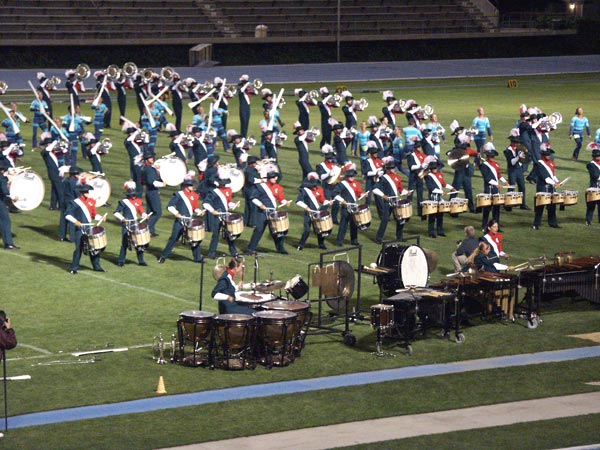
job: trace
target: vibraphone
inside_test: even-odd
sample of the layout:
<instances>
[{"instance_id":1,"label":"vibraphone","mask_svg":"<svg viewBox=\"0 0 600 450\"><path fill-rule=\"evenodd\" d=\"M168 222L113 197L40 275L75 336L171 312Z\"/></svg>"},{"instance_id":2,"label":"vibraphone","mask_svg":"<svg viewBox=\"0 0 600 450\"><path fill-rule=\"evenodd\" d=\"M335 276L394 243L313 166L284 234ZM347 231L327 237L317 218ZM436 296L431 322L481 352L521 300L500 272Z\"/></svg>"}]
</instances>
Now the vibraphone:
<instances>
[{"instance_id":1,"label":"vibraphone","mask_svg":"<svg viewBox=\"0 0 600 450\"><path fill-rule=\"evenodd\" d=\"M459 300L454 293L428 288L416 288L412 289L405 289L395 295L383 300L383 304L394 305L394 325L390 332L392 338L399 338L410 355L412 352L411 343L419 333L425 335L429 327L441 327L445 336L449 337L451 330L454 330L456 342L464 342L464 336L460 331L460 320L459 315L460 307Z\"/></svg>"},{"instance_id":2,"label":"vibraphone","mask_svg":"<svg viewBox=\"0 0 600 450\"><path fill-rule=\"evenodd\" d=\"M518 297L518 276L506 273L479 272L474 276L466 274L464 277L447 280L431 286L443 290L456 292L461 301L461 305L465 307L466 315L470 315L468 311L474 304L482 308L476 312L476 315L493 315L504 316L510 320L513 319L515 301Z\"/></svg>"},{"instance_id":3,"label":"vibraphone","mask_svg":"<svg viewBox=\"0 0 600 450\"><path fill-rule=\"evenodd\" d=\"M600 282L599 278L600 256L588 256L567 261L556 264L543 265L543 267L520 271L519 282L521 287L526 289L524 299L526 306L522 307L526 312L530 328L537 327L542 301L549 300L558 297L573 294L594 303L600 303Z\"/></svg>"}]
</instances>

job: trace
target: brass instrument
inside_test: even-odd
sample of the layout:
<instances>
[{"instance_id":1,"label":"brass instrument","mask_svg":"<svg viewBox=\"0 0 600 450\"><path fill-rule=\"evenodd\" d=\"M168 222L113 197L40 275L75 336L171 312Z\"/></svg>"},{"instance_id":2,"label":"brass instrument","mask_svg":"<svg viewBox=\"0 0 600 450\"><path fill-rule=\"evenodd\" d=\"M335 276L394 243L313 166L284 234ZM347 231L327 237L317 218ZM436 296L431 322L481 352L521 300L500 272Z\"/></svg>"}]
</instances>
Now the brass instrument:
<instances>
[{"instance_id":1,"label":"brass instrument","mask_svg":"<svg viewBox=\"0 0 600 450\"><path fill-rule=\"evenodd\" d=\"M80 63L76 68L75 70L76 78L80 81L87 79L90 76L91 72L90 68L87 64L83 63Z\"/></svg>"},{"instance_id":2,"label":"brass instrument","mask_svg":"<svg viewBox=\"0 0 600 450\"><path fill-rule=\"evenodd\" d=\"M144 129L142 129L139 134L136 140L139 142L143 143L147 143L146 144L150 142L150 137L148 132Z\"/></svg>"},{"instance_id":3,"label":"brass instrument","mask_svg":"<svg viewBox=\"0 0 600 450\"><path fill-rule=\"evenodd\" d=\"M365 98L360 98L357 103L357 108L361 111L365 110L369 105L369 103L367 99Z\"/></svg>"},{"instance_id":4,"label":"brass instrument","mask_svg":"<svg viewBox=\"0 0 600 450\"><path fill-rule=\"evenodd\" d=\"M206 131L206 135L212 139L214 139L217 135L217 133L215 129L211 127Z\"/></svg>"},{"instance_id":5,"label":"brass instrument","mask_svg":"<svg viewBox=\"0 0 600 450\"><path fill-rule=\"evenodd\" d=\"M422 108L426 116L430 116L434 113L434 109L432 105L428 104L427 104Z\"/></svg>"},{"instance_id":6,"label":"brass instrument","mask_svg":"<svg viewBox=\"0 0 600 450\"><path fill-rule=\"evenodd\" d=\"M422 169L418 174L418 178L420 179L424 179L431 171L430 169Z\"/></svg>"},{"instance_id":7,"label":"brass instrument","mask_svg":"<svg viewBox=\"0 0 600 450\"><path fill-rule=\"evenodd\" d=\"M263 84L262 80L258 79L254 79L252 83L253 87L257 90L259 90L262 88Z\"/></svg>"},{"instance_id":8,"label":"brass instrument","mask_svg":"<svg viewBox=\"0 0 600 450\"><path fill-rule=\"evenodd\" d=\"M213 89L214 85L213 83L207 80L203 84L199 85L198 90L202 93L206 93L212 89Z\"/></svg>"},{"instance_id":9,"label":"brass instrument","mask_svg":"<svg viewBox=\"0 0 600 450\"><path fill-rule=\"evenodd\" d=\"M127 62L123 65L122 72L123 74L128 77L133 77L137 74L138 70L137 66L135 63L131 62Z\"/></svg>"},{"instance_id":10,"label":"brass instrument","mask_svg":"<svg viewBox=\"0 0 600 450\"><path fill-rule=\"evenodd\" d=\"M306 139L307 142L314 142L319 135L320 135L320 131L318 128L314 127L313 127L309 130L307 130L306 135L307 136Z\"/></svg>"},{"instance_id":11,"label":"brass instrument","mask_svg":"<svg viewBox=\"0 0 600 450\"><path fill-rule=\"evenodd\" d=\"M339 104L340 103L343 101L343 98L341 94L339 93L335 93L333 96L334 101Z\"/></svg>"},{"instance_id":12,"label":"brass instrument","mask_svg":"<svg viewBox=\"0 0 600 450\"><path fill-rule=\"evenodd\" d=\"M518 152L522 152L524 156L520 157L519 161L523 164L527 164L531 161L531 157L529 152L527 148L524 144L518 144L517 149Z\"/></svg>"},{"instance_id":13,"label":"brass instrument","mask_svg":"<svg viewBox=\"0 0 600 450\"><path fill-rule=\"evenodd\" d=\"M308 99L316 101L319 98L319 94L317 90L311 90L307 93L307 97Z\"/></svg>"},{"instance_id":14,"label":"brass instrument","mask_svg":"<svg viewBox=\"0 0 600 450\"><path fill-rule=\"evenodd\" d=\"M472 128L465 129L464 132L466 135L471 136L476 136L478 133L478 129L474 127L470 127Z\"/></svg>"},{"instance_id":15,"label":"brass instrument","mask_svg":"<svg viewBox=\"0 0 600 450\"><path fill-rule=\"evenodd\" d=\"M105 138L100 141L100 145L97 151L101 154L108 154L110 149L112 148L112 143L110 139L109 138Z\"/></svg>"},{"instance_id":16,"label":"brass instrument","mask_svg":"<svg viewBox=\"0 0 600 450\"><path fill-rule=\"evenodd\" d=\"M237 87L234 85L227 85L224 91L224 96L228 98L234 97L237 93Z\"/></svg>"},{"instance_id":17,"label":"brass instrument","mask_svg":"<svg viewBox=\"0 0 600 450\"><path fill-rule=\"evenodd\" d=\"M282 109L284 105L285 107L286 102L284 97L281 97L281 98L278 104L277 103L277 108L280 109Z\"/></svg>"},{"instance_id":18,"label":"brass instrument","mask_svg":"<svg viewBox=\"0 0 600 450\"><path fill-rule=\"evenodd\" d=\"M114 64L110 64L106 70L106 75L109 80L117 80L121 75L121 68Z\"/></svg>"},{"instance_id":19,"label":"brass instrument","mask_svg":"<svg viewBox=\"0 0 600 450\"><path fill-rule=\"evenodd\" d=\"M464 148L454 148L447 152L448 160L448 164L452 169L457 171L466 168L469 162L469 156Z\"/></svg>"},{"instance_id":20,"label":"brass instrument","mask_svg":"<svg viewBox=\"0 0 600 450\"><path fill-rule=\"evenodd\" d=\"M407 103L408 102L404 99L400 99L397 103L397 104L400 109L399 113L400 112L403 112Z\"/></svg>"},{"instance_id":21,"label":"brass instrument","mask_svg":"<svg viewBox=\"0 0 600 450\"><path fill-rule=\"evenodd\" d=\"M275 145L277 146L281 146L286 139L287 141L288 136L282 131L278 133L277 134L275 140Z\"/></svg>"},{"instance_id":22,"label":"brass instrument","mask_svg":"<svg viewBox=\"0 0 600 450\"><path fill-rule=\"evenodd\" d=\"M160 78L164 81L171 81L175 72L173 68L168 66L166 66L161 69L160 76Z\"/></svg>"},{"instance_id":23,"label":"brass instrument","mask_svg":"<svg viewBox=\"0 0 600 450\"><path fill-rule=\"evenodd\" d=\"M144 82L148 83L150 82L152 78L154 73L152 69L150 68L146 68L140 74Z\"/></svg>"},{"instance_id":24,"label":"brass instrument","mask_svg":"<svg viewBox=\"0 0 600 450\"><path fill-rule=\"evenodd\" d=\"M46 85L47 89L50 90L54 89L57 86L61 83L61 79L60 78L56 76L52 76L48 81Z\"/></svg>"},{"instance_id":25,"label":"brass instrument","mask_svg":"<svg viewBox=\"0 0 600 450\"><path fill-rule=\"evenodd\" d=\"M562 115L558 112L555 112L551 114L548 118L550 124L553 128L555 127L563 121Z\"/></svg>"},{"instance_id":26,"label":"brass instrument","mask_svg":"<svg viewBox=\"0 0 600 450\"><path fill-rule=\"evenodd\" d=\"M1 95L5 94L8 88L8 86L6 82L2 81L0 81L0 95Z\"/></svg>"}]
</instances>

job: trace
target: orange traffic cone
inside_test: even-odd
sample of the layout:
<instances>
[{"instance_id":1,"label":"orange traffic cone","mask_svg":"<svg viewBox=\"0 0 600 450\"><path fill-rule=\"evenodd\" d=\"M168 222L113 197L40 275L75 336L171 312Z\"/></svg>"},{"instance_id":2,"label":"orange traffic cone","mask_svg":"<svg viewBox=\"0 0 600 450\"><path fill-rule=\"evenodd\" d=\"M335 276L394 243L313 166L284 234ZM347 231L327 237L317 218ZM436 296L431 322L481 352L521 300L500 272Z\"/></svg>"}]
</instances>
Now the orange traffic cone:
<instances>
[{"instance_id":1,"label":"orange traffic cone","mask_svg":"<svg viewBox=\"0 0 600 450\"><path fill-rule=\"evenodd\" d=\"M164 379L162 375L160 375L159 378L157 387L156 392L158 394L166 394L167 392L165 386Z\"/></svg>"}]
</instances>

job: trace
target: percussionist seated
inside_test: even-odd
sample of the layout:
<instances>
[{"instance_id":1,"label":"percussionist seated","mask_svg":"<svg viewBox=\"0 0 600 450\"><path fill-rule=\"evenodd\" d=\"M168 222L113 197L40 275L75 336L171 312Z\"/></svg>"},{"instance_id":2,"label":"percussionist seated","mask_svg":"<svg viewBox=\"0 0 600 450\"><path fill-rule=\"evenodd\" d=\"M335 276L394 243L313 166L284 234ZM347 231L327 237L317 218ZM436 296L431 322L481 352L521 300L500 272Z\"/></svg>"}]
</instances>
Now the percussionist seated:
<instances>
[{"instance_id":1,"label":"percussionist seated","mask_svg":"<svg viewBox=\"0 0 600 450\"><path fill-rule=\"evenodd\" d=\"M478 246L469 257L467 260L467 264L462 268L461 272L467 272L470 268L480 271L495 273L505 270L513 270L513 267L499 263L499 256L494 253L490 254L491 248L487 242L481 241Z\"/></svg>"},{"instance_id":2,"label":"percussionist seated","mask_svg":"<svg viewBox=\"0 0 600 450\"><path fill-rule=\"evenodd\" d=\"M244 263L242 259L233 258L231 259L212 292L212 297L219 302L218 308L220 314L240 314L251 315L255 311L248 307L241 305L236 302L235 298L236 291L241 287L242 281L236 282L236 277L240 277L244 269Z\"/></svg>"}]
</instances>

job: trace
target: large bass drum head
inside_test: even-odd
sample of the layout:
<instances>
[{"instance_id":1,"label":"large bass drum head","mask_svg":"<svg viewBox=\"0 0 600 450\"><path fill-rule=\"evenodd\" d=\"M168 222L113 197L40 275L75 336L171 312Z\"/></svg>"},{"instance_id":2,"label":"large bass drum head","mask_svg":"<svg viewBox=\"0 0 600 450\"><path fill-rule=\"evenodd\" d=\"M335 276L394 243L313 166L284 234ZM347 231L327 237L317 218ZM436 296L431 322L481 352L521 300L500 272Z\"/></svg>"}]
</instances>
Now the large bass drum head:
<instances>
[{"instance_id":1,"label":"large bass drum head","mask_svg":"<svg viewBox=\"0 0 600 450\"><path fill-rule=\"evenodd\" d=\"M384 248L378 256L377 263L379 267L387 268L394 270L390 273L382 274L377 276L377 281L383 294L389 297L395 294L397 289L401 289L407 287L426 287L429 274L429 267L426 255L423 249L417 245L404 246L404 245L395 244Z\"/></svg>"}]
</instances>

